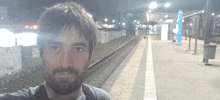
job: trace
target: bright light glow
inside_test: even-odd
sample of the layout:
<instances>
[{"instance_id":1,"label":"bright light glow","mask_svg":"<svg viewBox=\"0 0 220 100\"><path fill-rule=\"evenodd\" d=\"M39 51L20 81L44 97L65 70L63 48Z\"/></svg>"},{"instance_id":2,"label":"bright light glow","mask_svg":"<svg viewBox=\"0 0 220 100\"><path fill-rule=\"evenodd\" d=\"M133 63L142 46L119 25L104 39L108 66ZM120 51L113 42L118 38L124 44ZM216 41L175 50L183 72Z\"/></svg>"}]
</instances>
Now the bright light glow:
<instances>
[{"instance_id":1,"label":"bright light glow","mask_svg":"<svg viewBox=\"0 0 220 100\"><path fill-rule=\"evenodd\" d=\"M167 8L171 6L171 4L170 3L166 3L164 6Z\"/></svg>"},{"instance_id":2,"label":"bright light glow","mask_svg":"<svg viewBox=\"0 0 220 100\"><path fill-rule=\"evenodd\" d=\"M135 19L134 22L137 22Z\"/></svg>"},{"instance_id":3,"label":"bright light glow","mask_svg":"<svg viewBox=\"0 0 220 100\"><path fill-rule=\"evenodd\" d=\"M139 20L137 23L140 24Z\"/></svg>"},{"instance_id":4,"label":"bright light glow","mask_svg":"<svg viewBox=\"0 0 220 100\"><path fill-rule=\"evenodd\" d=\"M171 19L166 19L166 22L169 23L173 22L175 20Z\"/></svg>"},{"instance_id":5,"label":"bright light glow","mask_svg":"<svg viewBox=\"0 0 220 100\"><path fill-rule=\"evenodd\" d=\"M122 25L125 25L125 23L122 23Z\"/></svg>"},{"instance_id":6,"label":"bright light glow","mask_svg":"<svg viewBox=\"0 0 220 100\"><path fill-rule=\"evenodd\" d=\"M3 17L0 18L3 19Z\"/></svg>"},{"instance_id":7,"label":"bright light glow","mask_svg":"<svg viewBox=\"0 0 220 100\"><path fill-rule=\"evenodd\" d=\"M147 27L145 26L147 25L142 25L143 28Z\"/></svg>"},{"instance_id":8,"label":"bright light glow","mask_svg":"<svg viewBox=\"0 0 220 100\"><path fill-rule=\"evenodd\" d=\"M216 15L214 14L216 13L212 13L212 16Z\"/></svg>"},{"instance_id":9,"label":"bright light glow","mask_svg":"<svg viewBox=\"0 0 220 100\"><path fill-rule=\"evenodd\" d=\"M112 20L113 23L115 23L115 20Z\"/></svg>"},{"instance_id":10,"label":"bright light glow","mask_svg":"<svg viewBox=\"0 0 220 100\"><path fill-rule=\"evenodd\" d=\"M152 10L148 10L149 14L151 11Z\"/></svg>"},{"instance_id":11,"label":"bright light glow","mask_svg":"<svg viewBox=\"0 0 220 100\"><path fill-rule=\"evenodd\" d=\"M168 15L166 15L165 18L168 18Z\"/></svg>"},{"instance_id":12,"label":"bright light glow","mask_svg":"<svg viewBox=\"0 0 220 100\"><path fill-rule=\"evenodd\" d=\"M159 20L162 21L163 21L163 19Z\"/></svg>"},{"instance_id":13,"label":"bright light glow","mask_svg":"<svg viewBox=\"0 0 220 100\"><path fill-rule=\"evenodd\" d=\"M37 38L37 34L35 33L22 33L20 34L16 34L17 40L17 45L20 46L20 45L27 46L36 45L37 43L36 42Z\"/></svg>"},{"instance_id":14,"label":"bright light glow","mask_svg":"<svg viewBox=\"0 0 220 100\"><path fill-rule=\"evenodd\" d=\"M204 13L206 11L204 10L201 12Z\"/></svg>"},{"instance_id":15,"label":"bright light glow","mask_svg":"<svg viewBox=\"0 0 220 100\"><path fill-rule=\"evenodd\" d=\"M108 19L107 18L104 19L107 23Z\"/></svg>"},{"instance_id":16,"label":"bright light glow","mask_svg":"<svg viewBox=\"0 0 220 100\"><path fill-rule=\"evenodd\" d=\"M120 22L119 25L121 24Z\"/></svg>"},{"instance_id":17,"label":"bright light glow","mask_svg":"<svg viewBox=\"0 0 220 100\"><path fill-rule=\"evenodd\" d=\"M29 28L28 24L27 26L26 24L25 28Z\"/></svg>"},{"instance_id":18,"label":"bright light glow","mask_svg":"<svg viewBox=\"0 0 220 100\"><path fill-rule=\"evenodd\" d=\"M88 16L91 18L94 16L90 14Z\"/></svg>"},{"instance_id":19,"label":"bright light glow","mask_svg":"<svg viewBox=\"0 0 220 100\"><path fill-rule=\"evenodd\" d=\"M149 7L150 9L154 9L157 8L157 3L155 2L151 2L153 3L150 3Z\"/></svg>"},{"instance_id":20,"label":"bright light glow","mask_svg":"<svg viewBox=\"0 0 220 100\"><path fill-rule=\"evenodd\" d=\"M149 14L148 12L147 14L147 21L149 22L150 21Z\"/></svg>"},{"instance_id":21,"label":"bright light glow","mask_svg":"<svg viewBox=\"0 0 220 100\"><path fill-rule=\"evenodd\" d=\"M38 26L37 25L33 25L34 30L35 29L38 29Z\"/></svg>"},{"instance_id":22,"label":"bright light glow","mask_svg":"<svg viewBox=\"0 0 220 100\"><path fill-rule=\"evenodd\" d=\"M220 15L219 16L220 18Z\"/></svg>"},{"instance_id":23,"label":"bright light glow","mask_svg":"<svg viewBox=\"0 0 220 100\"><path fill-rule=\"evenodd\" d=\"M190 27L191 26L194 24L190 23Z\"/></svg>"},{"instance_id":24,"label":"bright light glow","mask_svg":"<svg viewBox=\"0 0 220 100\"><path fill-rule=\"evenodd\" d=\"M6 29L0 29L0 46L3 47L10 47L15 46L15 35L13 33Z\"/></svg>"}]
</instances>

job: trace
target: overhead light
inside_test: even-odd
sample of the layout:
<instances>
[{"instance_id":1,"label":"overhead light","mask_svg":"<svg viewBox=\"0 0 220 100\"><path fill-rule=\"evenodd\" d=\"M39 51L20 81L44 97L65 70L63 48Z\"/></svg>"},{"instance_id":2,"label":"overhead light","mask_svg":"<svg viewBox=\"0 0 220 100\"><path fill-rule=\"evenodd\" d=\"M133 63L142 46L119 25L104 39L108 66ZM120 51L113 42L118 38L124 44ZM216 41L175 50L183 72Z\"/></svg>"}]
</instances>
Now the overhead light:
<instances>
[{"instance_id":1,"label":"overhead light","mask_svg":"<svg viewBox=\"0 0 220 100\"><path fill-rule=\"evenodd\" d=\"M140 24L139 20L137 23Z\"/></svg>"},{"instance_id":2,"label":"overhead light","mask_svg":"<svg viewBox=\"0 0 220 100\"><path fill-rule=\"evenodd\" d=\"M167 8L171 6L171 4L170 3L166 3L164 6Z\"/></svg>"},{"instance_id":3,"label":"overhead light","mask_svg":"<svg viewBox=\"0 0 220 100\"><path fill-rule=\"evenodd\" d=\"M212 16L216 15L214 14L216 13L212 13Z\"/></svg>"},{"instance_id":4,"label":"overhead light","mask_svg":"<svg viewBox=\"0 0 220 100\"><path fill-rule=\"evenodd\" d=\"M157 3L155 2L151 2L153 3L150 3L149 7L150 9L154 9L157 8Z\"/></svg>"},{"instance_id":5,"label":"overhead light","mask_svg":"<svg viewBox=\"0 0 220 100\"><path fill-rule=\"evenodd\" d=\"M28 24L27 26L26 24L25 28L29 28Z\"/></svg>"},{"instance_id":6,"label":"overhead light","mask_svg":"<svg viewBox=\"0 0 220 100\"><path fill-rule=\"evenodd\" d=\"M115 23L115 20L112 20L113 23Z\"/></svg>"},{"instance_id":7,"label":"overhead light","mask_svg":"<svg viewBox=\"0 0 220 100\"><path fill-rule=\"evenodd\" d=\"M220 18L220 15L219 16Z\"/></svg>"},{"instance_id":8,"label":"overhead light","mask_svg":"<svg viewBox=\"0 0 220 100\"><path fill-rule=\"evenodd\" d=\"M107 18L104 19L107 23L108 19Z\"/></svg>"},{"instance_id":9,"label":"overhead light","mask_svg":"<svg viewBox=\"0 0 220 100\"><path fill-rule=\"evenodd\" d=\"M204 13L206 11L204 10L201 12Z\"/></svg>"},{"instance_id":10,"label":"overhead light","mask_svg":"<svg viewBox=\"0 0 220 100\"><path fill-rule=\"evenodd\" d=\"M165 18L168 18L168 15L166 15Z\"/></svg>"},{"instance_id":11,"label":"overhead light","mask_svg":"<svg viewBox=\"0 0 220 100\"><path fill-rule=\"evenodd\" d=\"M149 14L151 11L152 10L148 10Z\"/></svg>"},{"instance_id":12,"label":"overhead light","mask_svg":"<svg viewBox=\"0 0 220 100\"><path fill-rule=\"evenodd\" d=\"M37 25L33 25L34 30L35 29L38 29L38 26Z\"/></svg>"},{"instance_id":13,"label":"overhead light","mask_svg":"<svg viewBox=\"0 0 220 100\"><path fill-rule=\"evenodd\" d=\"M122 24L123 25L125 25L124 21Z\"/></svg>"}]
</instances>

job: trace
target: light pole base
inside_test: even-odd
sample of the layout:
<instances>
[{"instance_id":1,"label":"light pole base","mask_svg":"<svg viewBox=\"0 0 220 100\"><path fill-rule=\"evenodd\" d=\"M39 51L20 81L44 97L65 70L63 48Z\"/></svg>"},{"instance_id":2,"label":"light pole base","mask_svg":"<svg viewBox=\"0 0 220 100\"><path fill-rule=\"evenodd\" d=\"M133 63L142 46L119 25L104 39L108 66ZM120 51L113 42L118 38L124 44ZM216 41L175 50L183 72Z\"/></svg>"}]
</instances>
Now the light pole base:
<instances>
[{"instance_id":1,"label":"light pole base","mask_svg":"<svg viewBox=\"0 0 220 100\"><path fill-rule=\"evenodd\" d=\"M206 63L204 64L207 66L214 66L212 64Z\"/></svg>"}]
</instances>

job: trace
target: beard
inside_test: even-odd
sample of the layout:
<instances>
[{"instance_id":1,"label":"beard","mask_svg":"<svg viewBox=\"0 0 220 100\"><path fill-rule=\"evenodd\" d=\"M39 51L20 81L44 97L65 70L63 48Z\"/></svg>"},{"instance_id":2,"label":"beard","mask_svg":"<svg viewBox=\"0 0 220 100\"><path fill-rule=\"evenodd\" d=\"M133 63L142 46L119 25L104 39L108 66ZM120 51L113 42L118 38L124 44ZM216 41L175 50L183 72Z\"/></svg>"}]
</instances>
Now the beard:
<instances>
[{"instance_id":1,"label":"beard","mask_svg":"<svg viewBox=\"0 0 220 100\"><path fill-rule=\"evenodd\" d=\"M55 69L52 70L52 72L49 72L48 66L47 68L45 63L44 62L45 69L46 69L44 73L44 77L47 85L52 89L54 93L61 95L67 95L72 93L78 90L81 86L84 79L85 79L88 68L88 64L87 63L85 67L84 65L84 69L82 73L79 73L79 70L75 68L72 66L65 69L63 67L59 67ZM68 72L74 75L72 76L74 77L62 77L56 78L55 75L56 74L61 72Z\"/></svg>"}]
</instances>

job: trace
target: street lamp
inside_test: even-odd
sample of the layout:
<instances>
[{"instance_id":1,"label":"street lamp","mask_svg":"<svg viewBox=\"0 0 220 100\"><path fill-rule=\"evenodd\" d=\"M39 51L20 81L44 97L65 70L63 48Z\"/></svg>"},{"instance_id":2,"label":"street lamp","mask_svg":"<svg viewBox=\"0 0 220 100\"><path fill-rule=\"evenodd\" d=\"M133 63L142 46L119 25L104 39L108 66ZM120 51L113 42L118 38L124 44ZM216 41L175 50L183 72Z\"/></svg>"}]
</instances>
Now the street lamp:
<instances>
[{"instance_id":1,"label":"street lamp","mask_svg":"<svg viewBox=\"0 0 220 100\"><path fill-rule=\"evenodd\" d=\"M171 6L171 4L170 3L166 3L164 6L167 8Z\"/></svg>"},{"instance_id":2,"label":"street lamp","mask_svg":"<svg viewBox=\"0 0 220 100\"><path fill-rule=\"evenodd\" d=\"M157 8L157 3L155 2L151 2L153 3L150 3L149 7L150 9L154 9Z\"/></svg>"},{"instance_id":3,"label":"street lamp","mask_svg":"<svg viewBox=\"0 0 220 100\"><path fill-rule=\"evenodd\" d=\"M113 23L115 23L115 20L112 20Z\"/></svg>"},{"instance_id":4,"label":"street lamp","mask_svg":"<svg viewBox=\"0 0 220 100\"><path fill-rule=\"evenodd\" d=\"M106 23L108 20L107 18L104 19Z\"/></svg>"},{"instance_id":5,"label":"street lamp","mask_svg":"<svg viewBox=\"0 0 220 100\"><path fill-rule=\"evenodd\" d=\"M212 13L212 16L216 15L214 14L216 13Z\"/></svg>"}]
</instances>

